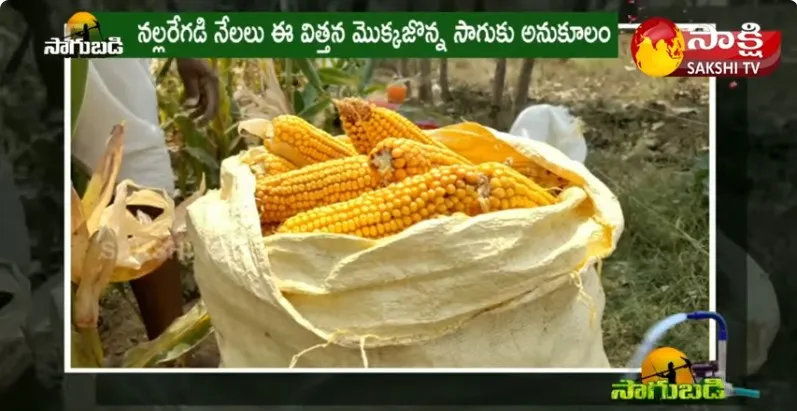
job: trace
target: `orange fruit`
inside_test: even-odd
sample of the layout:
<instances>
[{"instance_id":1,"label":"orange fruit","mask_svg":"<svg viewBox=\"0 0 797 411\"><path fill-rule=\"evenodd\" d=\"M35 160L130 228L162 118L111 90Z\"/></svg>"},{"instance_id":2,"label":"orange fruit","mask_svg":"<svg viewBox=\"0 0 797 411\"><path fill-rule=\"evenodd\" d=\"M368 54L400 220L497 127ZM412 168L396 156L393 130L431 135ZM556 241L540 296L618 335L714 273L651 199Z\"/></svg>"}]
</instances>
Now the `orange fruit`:
<instances>
[{"instance_id":1,"label":"orange fruit","mask_svg":"<svg viewBox=\"0 0 797 411\"><path fill-rule=\"evenodd\" d=\"M394 84L388 86L386 90L387 94L387 99L389 103L396 104L402 104L406 100L407 96L407 87L403 84Z\"/></svg>"}]
</instances>

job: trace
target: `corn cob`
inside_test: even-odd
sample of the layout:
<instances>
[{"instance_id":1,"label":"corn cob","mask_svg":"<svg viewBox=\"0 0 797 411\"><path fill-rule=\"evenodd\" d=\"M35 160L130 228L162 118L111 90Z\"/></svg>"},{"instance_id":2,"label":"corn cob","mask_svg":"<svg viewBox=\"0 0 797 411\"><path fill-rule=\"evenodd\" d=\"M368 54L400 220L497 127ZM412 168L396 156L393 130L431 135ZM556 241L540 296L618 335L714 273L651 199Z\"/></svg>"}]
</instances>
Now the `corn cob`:
<instances>
[{"instance_id":1,"label":"corn cob","mask_svg":"<svg viewBox=\"0 0 797 411\"><path fill-rule=\"evenodd\" d=\"M340 114L341 123L346 133L351 139L352 143L358 152L362 154L367 154L375 147L378 142L390 137L404 138L414 140L426 144L446 148L443 144L426 135L420 128L398 113L387 108L377 106L369 102L355 98L345 98L341 100L336 100L335 104Z\"/></svg>"},{"instance_id":2,"label":"corn cob","mask_svg":"<svg viewBox=\"0 0 797 411\"><path fill-rule=\"evenodd\" d=\"M248 165L255 176L268 176L294 170L298 168L289 161L268 151L263 147L255 147L246 152L241 161Z\"/></svg>"},{"instance_id":3,"label":"corn cob","mask_svg":"<svg viewBox=\"0 0 797 411\"><path fill-rule=\"evenodd\" d=\"M424 174L408 178L403 181L384 188L366 193L351 200L313 209L296 215L288 219L278 228L277 233L293 233L304 232L349 234L369 238L380 238L395 234L423 220L460 213L471 216L493 211L520 208L527 208L552 204L556 201L553 196L509 167L499 163L485 163L477 165L454 165L435 168Z\"/></svg>"},{"instance_id":4,"label":"corn cob","mask_svg":"<svg viewBox=\"0 0 797 411\"><path fill-rule=\"evenodd\" d=\"M369 154L370 163L378 171L384 182L389 183L401 181L409 176L422 174L435 167L459 164L471 164L470 162L447 148L427 145L410 139L394 138L388 138L378 143Z\"/></svg>"},{"instance_id":5,"label":"corn cob","mask_svg":"<svg viewBox=\"0 0 797 411\"><path fill-rule=\"evenodd\" d=\"M369 167L367 156L353 156L310 165L296 170L271 176L262 176L256 180L256 202L262 223L279 222L300 212L321 206L351 199L363 193L379 187L381 179L373 168Z\"/></svg>"},{"instance_id":6,"label":"corn cob","mask_svg":"<svg viewBox=\"0 0 797 411\"><path fill-rule=\"evenodd\" d=\"M402 180L408 177L425 173L435 167L444 165L463 164L458 156L448 150L422 144L411 140L401 139L387 139L378 145L369 156L359 155L329 161L308 166L279 174L258 174L256 196L262 223L281 221L301 211L312 208L350 199L364 193Z\"/></svg>"},{"instance_id":7,"label":"corn cob","mask_svg":"<svg viewBox=\"0 0 797 411\"><path fill-rule=\"evenodd\" d=\"M570 183L569 182L550 171L536 164L529 164L522 166L514 166L511 157L504 162L513 168L524 176L529 178L546 190L555 189L561 190Z\"/></svg>"},{"instance_id":8,"label":"corn cob","mask_svg":"<svg viewBox=\"0 0 797 411\"><path fill-rule=\"evenodd\" d=\"M337 139L341 141L341 142L352 150L356 152L356 149L352 143L351 139L346 135L344 134L342 135L336 136Z\"/></svg>"},{"instance_id":9,"label":"corn cob","mask_svg":"<svg viewBox=\"0 0 797 411\"><path fill-rule=\"evenodd\" d=\"M277 223L261 223L261 233L264 237L267 236L274 234L279 226L279 224Z\"/></svg>"},{"instance_id":10,"label":"corn cob","mask_svg":"<svg viewBox=\"0 0 797 411\"><path fill-rule=\"evenodd\" d=\"M354 149L349 147L343 142L299 117L291 115L281 115L272 119L273 131L273 142L277 144L284 143L292 148L310 164L356 155L357 153Z\"/></svg>"}]
</instances>

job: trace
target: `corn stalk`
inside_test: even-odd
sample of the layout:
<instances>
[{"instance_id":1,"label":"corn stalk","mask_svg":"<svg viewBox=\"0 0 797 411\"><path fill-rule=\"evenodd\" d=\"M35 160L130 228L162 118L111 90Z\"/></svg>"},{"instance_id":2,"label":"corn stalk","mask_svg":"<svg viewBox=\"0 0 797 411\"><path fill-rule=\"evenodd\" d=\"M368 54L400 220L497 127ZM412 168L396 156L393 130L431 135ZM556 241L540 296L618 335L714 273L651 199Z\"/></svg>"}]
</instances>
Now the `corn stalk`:
<instances>
[{"instance_id":1,"label":"corn stalk","mask_svg":"<svg viewBox=\"0 0 797 411\"><path fill-rule=\"evenodd\" d=\"M450 88L448 74L448 59L440 59L440 66L439 79L438 83L440 87L441 91L441 98L445 101L451 101L452 97L450 92Z\"/></svg>"},{"instance_id":2,"label":"corn stalk","mask_svg":"<svg viewBox=\"0 0 797 411\"><path fill-rule=\"evenodd\" d=\"M420 69L420 81L418 97L419 101L426 103L431 103L433 94L432 90L431 73L431 59L421 59L419 63Z\"/></svg>"},{"instance_id":3,"label":"corn stalk","mask_svg":"<svg viewBox=\"0 0 797 411\"><path fill-rule=\"evenodd\" d=\"M521 70L519 74L515 96L513 100L514 105L513 109L514 115L516 115L527 106L529 89L531 82L535 59L523 59Z\"/></svg>"},{"instance_id":4,"label":"corn stalk","mask_svg":"<svg viewBox=\"0 0 797 411\"><path fill-rule=\"evenodd\" d=\"M500 112L503 100L503 94L505 83L507 64L507 59L497 59L495 72L493 80L492 96L490 118L494 126L497 125L499 112Z\"/></svg>"}]
</instances>

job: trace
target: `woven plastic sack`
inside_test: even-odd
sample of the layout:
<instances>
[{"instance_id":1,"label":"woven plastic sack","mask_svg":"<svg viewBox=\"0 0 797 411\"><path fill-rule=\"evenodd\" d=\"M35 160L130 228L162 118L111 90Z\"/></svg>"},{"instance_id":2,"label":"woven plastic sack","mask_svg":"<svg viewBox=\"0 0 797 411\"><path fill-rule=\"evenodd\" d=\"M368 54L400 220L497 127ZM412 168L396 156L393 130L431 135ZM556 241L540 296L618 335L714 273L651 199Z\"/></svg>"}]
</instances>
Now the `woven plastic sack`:
<instances>
[{"instance_id":1,"label":"woven plastic sack","mask_svg":"<svg viewBox=\"0 0 797 411\"><path fill-rule=\"evenodd\" d=\"M224 367L568 367L596 368L610 366L603 348L601 322L605 299L596 266L613 251L624 226L621 208L615 196L583 166L544 143L519 138L510 142L525 158L514 160L536 161L579 185L562 192L559 204L533 209L507 210L474 217L448 217L420 222L399 234L380 240L328 234L281 234L262 238L254 197L255 178L237 156L223 161L221 189L209 192L188 208L188 234L194 247L196 280L213 322ZM494 136L468 136L467 132L457 137L457 144L471 148ZM505 155L499 150L483 149L463 150L465 156ZM441 142L458 133L434 132Z\"/></svg>"}]
</instances>

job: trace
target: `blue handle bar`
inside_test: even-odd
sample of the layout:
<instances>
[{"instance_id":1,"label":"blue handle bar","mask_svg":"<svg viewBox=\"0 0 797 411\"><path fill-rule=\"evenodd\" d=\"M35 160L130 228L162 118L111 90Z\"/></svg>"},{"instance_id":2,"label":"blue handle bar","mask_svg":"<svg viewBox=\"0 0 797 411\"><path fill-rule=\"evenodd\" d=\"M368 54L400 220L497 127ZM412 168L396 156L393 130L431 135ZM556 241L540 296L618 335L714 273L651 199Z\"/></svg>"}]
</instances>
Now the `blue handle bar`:
<instances>
[{"instance_id":1,"label":"blue handle bar","mask_svg":"<svg viewBox=\"0 0 797 411\"><path fill-rule=\"evenodd\" d=\"M757 399L760 398L760 391L758 390L742 388L737 387L733 387L733 395L735 396L751 398Z\"/></svg>"}]
</instances>

